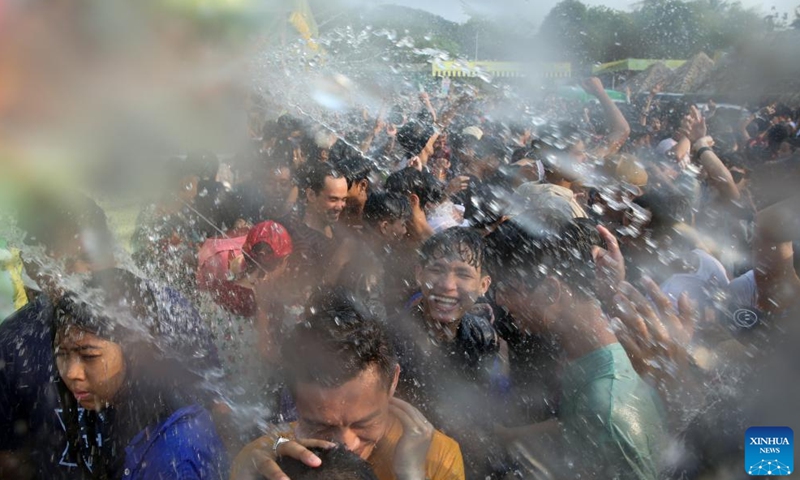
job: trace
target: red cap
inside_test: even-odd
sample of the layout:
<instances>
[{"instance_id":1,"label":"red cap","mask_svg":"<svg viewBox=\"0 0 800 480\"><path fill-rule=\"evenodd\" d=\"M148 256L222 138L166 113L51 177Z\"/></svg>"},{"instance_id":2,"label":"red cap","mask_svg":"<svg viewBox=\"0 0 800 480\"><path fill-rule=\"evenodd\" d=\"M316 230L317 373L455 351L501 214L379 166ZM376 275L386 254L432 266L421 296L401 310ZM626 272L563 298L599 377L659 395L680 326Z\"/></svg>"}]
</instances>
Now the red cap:
<instances>
[{"instance_id":1,"label":"red cap","mask_svg":"<svg viewBox=\"0 0 800 480\"><path fill-rule=\"evenodd\" d=\"M269 245L274 253L274 258L282 258L292 253L293 247L291 238L285 227L280 224L273 221L265 221L254 226L250 230L242 247L243 254L251 255L254 246L259 243L265 243Z\"/></svg>"}]
</instances>

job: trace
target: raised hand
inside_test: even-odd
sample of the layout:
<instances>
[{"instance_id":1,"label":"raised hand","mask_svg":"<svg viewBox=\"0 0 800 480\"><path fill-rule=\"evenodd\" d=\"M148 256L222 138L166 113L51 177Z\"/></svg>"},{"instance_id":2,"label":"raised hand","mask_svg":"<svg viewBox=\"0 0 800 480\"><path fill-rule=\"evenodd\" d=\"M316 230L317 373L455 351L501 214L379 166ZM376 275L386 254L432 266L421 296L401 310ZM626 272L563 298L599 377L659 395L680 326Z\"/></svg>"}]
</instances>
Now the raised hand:
<instances>
[{"instance_id":1,"label":"raised hand","mask_svg":"<svg viewBox=\"0 0 800 480\"><path fill-rule=\"evenodd\" d=\"M392 413L402 424L404 432L396 448L393 465L396 478L400 480L426 480L425 466L427 454L430 447L435 429L427 419L414 407L408 403L397 398L391 398L390 403L390 409Z\"/></svg>"}]
</instances>

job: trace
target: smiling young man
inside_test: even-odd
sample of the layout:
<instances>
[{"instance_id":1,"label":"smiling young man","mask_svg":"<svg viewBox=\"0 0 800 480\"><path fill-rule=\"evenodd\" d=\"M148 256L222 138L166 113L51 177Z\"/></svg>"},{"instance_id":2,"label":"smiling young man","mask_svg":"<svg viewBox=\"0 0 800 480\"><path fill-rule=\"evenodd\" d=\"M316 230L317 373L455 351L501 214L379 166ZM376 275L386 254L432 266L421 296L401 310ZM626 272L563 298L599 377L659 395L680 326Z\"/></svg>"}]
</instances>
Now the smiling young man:
<instances>
[{"instance_id":1,"label":"smiling young man","mask_svg":"<svg viewBox=\"0 0 800 480\"><path fill-rule=\"evenodd\" d=\"M502 399L498 386L503 382L497 372L503 370L503 362L499 355L500 340L493 326L492 307L480 300L489 288L491 280L485 270L482 236L470 228L454 227L433 235L422 245L416 269L416 278L421 294L418 302L407 311L392 318L388 323L403 373L398 388L398 394L421 408L426 416L456 438L465 453L467 471L471 478L483 478L491 473L485 466L490 440L489 419Z\"/></svg>"},{"instance_id":2,"label":"smiling young man","mask_svg":"<svg viewBox=\"0 0 800 480\"><path fill-rule=\"evenodd\" d=\"M282 348L287 372L287 383L295 402L299 420L285 428L275 426L273 430L280 433L263 437L247 445L236 458L231 474L231 480L249 480L263 477L273 480L287 479L275 461L278 456L288 456L304 462L307 466L318 467L322 461L307 448L331 448L338 444L368 461L380 480L464 480L463 462L458 444L435 429L416 408L394 396L401 371L387 337L381 326L359 308L333 296L317 303L306 323L298 326Z\"/></svg>"}]
</instances>

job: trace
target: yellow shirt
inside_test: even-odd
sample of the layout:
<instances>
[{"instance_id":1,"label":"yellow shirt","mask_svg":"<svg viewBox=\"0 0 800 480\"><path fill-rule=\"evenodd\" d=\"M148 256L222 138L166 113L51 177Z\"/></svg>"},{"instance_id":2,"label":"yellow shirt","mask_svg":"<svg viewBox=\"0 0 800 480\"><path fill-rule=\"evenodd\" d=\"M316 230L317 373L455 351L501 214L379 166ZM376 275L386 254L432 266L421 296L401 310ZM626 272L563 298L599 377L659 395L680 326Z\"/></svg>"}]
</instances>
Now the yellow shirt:
<instances>
[{"instance_id":1,"label":"yellow shirt","mask_svg":"<svg viewBox=\"0 0 800 480\"><path fill-rule=\"evenodd\" d=\"M425 472L427 480L465 480L465 473L462 455L458 443L451 438L436 430L427 454ZM393 469L394 454L398 443L403 434L403 428L400 421L393 417L386 434L376 445L368 460L379 480L396 480ZM289 425L292 431L282 433L281 435L290 438L294 438L294 430L297 424L293 422Z\"/></svg>"},{"instance_id":2,"label":"yellow shirt","mask_svg":"<svg viewBox=\"0 0 800 480\"><path fill-rule=\"evenodd\" d=\"M458 443L451 438L436 430L427 454L425 471L427 480L465 480L465 473L462 455ZM379 441L368 460L379 480L396 480L392 467L395 449L403 433L403 428L400 421L392 416L392 423L383 439Z\"/></svg>"}]
</instances>

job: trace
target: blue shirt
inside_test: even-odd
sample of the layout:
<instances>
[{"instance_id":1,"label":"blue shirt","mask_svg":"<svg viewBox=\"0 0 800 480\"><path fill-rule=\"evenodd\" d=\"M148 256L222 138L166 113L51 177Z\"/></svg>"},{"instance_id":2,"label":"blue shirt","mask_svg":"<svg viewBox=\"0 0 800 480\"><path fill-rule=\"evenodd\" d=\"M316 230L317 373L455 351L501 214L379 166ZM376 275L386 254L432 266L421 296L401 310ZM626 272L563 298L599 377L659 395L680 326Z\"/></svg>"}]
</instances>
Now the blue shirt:
<instances>
[{"instance_id":1,"label":"blue shirt","mask_svg":"<svg viewBox=\"0 0 800 480\"><path fill-rule=\"evenodd\" d=\"M0 325L0 451L18 451L29 450L31 463L36 470L35 478L80 480L84 475L77 458L71 458L63 416L58 386L60 381L53 354L53 307L44 294L15 313ZM203 358L192 358L193 366L200 369L214 368L220 365L216 350L199 315L184 298L171 289L159 289L157 296L163 322L162 343L174 352L207 352Z\"/></svg>"},{"instance_id":2,"label":"blue shirt","mask_svg":"<svg viewBox=\"0 0 800 480\"><path fill-rule=\"evenodd\" d=\"M225 450L217 433L209 411L197 405L191 405L178 410L158 425L147 428L136 435L125 449L125 459L122 479L127 480L155 480L170 479L179 480L208 479L223 479L228 477L228 462Z\"/></svg>"}]
</instances>

